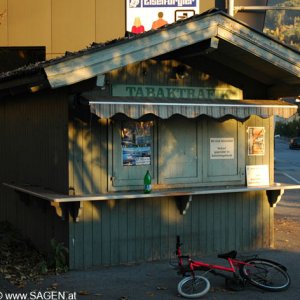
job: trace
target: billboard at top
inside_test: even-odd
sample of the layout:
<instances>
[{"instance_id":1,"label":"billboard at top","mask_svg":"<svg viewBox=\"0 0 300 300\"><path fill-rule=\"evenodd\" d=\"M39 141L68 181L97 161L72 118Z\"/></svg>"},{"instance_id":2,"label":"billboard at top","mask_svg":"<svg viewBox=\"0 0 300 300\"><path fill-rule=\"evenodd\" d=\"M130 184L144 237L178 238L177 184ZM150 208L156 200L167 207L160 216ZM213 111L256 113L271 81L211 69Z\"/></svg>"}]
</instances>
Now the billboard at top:
<instances>
[{"instance_id":1,"label":"billboard at top","mask_svg":"<svg viewBox=\"0 0 300 300\"><path fill-rule=\"evenodd\" d=\"M190 17L200 12L200 0L126 0L126 31L131 32L135 34L139 34L152 29L156 29L167 24Z\"/></svg>"}]
</instances>

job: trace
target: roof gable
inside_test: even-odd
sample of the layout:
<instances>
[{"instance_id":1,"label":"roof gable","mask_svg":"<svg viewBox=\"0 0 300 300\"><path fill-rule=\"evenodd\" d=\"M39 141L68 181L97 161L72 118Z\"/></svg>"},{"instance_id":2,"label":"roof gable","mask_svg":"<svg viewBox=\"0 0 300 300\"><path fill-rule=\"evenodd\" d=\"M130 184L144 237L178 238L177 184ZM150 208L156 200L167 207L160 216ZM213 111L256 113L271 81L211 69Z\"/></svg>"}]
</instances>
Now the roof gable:
<instances>
[{"instance_id":1,"label":"roof gable","mask_svg":"<svg viewBox=\"0 0 300 300\"><path fill-rule=\"evenodd\" d=\"M272 79L272 74L276 75L275 79L290 84L300 84L300 53L247 26L222 12L213 12L215 13L201 15L167 26L159 30L149 32L133 38L125 39L115 43L107 44L101 47L79 52L77 55L66 57L62 60L58 60L44 67L49 83L52 88L62 87L82 81L124 66L133 63L164 55L182 49L192 47L202 42L210 40L209 47L215 47L216 51L215 57L216 61L232 64L236 64L238 57L231 58L229 62L225 60L222 62L222 56L218 54L218 40L228 47L227 53L231 53L232 49L236 49L243 62L250 60L251 64L246 72L253 73L254 77L259 75L256 71L256 65L260 64L264 64L270 76L265 76L265 81L268 77ZM272 84L272 81L268 82L264 84ZM194 48L193 52L198 52Z\"/></svg>"},{"instance_id":2,"label":"roof gable","mask_svg":"<svg viewBox=\"0 0 300 300\"><path fill-rule=\"evenodd\" d=\"M0 74L0 97L29 91L33 92L48 88L58 88L78 83L130 64L150 59L173 59L182 61L182 63L198 67L200 71L208 72L219 79L243 89L247 87L248 91L255 91L257 86L268 89L268 96L274 98L285 96L294 96L300 94L300 52L287 46L233 18L221 11L213 10L163 27L156 30L152 30L139 35L125 37L102 44L95 43L88 48L75 52L67 52L65 56L23 67L15 70ZM262 97L250 92L250 98Z\"/></svg>"}]
</instances>

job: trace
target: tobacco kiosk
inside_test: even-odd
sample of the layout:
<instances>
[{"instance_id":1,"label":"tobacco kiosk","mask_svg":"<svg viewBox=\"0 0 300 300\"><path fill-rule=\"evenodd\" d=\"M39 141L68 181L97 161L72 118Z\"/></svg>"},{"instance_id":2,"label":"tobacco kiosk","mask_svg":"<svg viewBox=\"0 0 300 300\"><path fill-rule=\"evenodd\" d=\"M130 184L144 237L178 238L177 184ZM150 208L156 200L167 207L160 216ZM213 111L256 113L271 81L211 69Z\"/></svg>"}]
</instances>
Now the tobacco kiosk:
<instances>
[{"instance_id":1,"label":"tobacco kiosk","mask_svg":"<svg viewBox=\"0 0 300 300\"><path fill-rule=\"evenodd\" d=\"M274 209L285 189L294 189L300 186L274 182L274 116L290 117L297 112L297 107L276 99L283 95L293 95L299 91L300 80L299 53L219 11L213 11L143 34L103 44L97 44L84 50L0 75L1 100L0 105L1 138L4 142L1 151L1 215L22 229L40 249L47 251L51 237L63 242L69 247L69 268L77 269L100 265L107 265L164 259L168 259L172 252L177 233L186 237L185 249L193 255L236 249L241 250L274 246ZM148 169L152 178L152 193L144 193L144 175Z\"/></svg>"}]
</instances>

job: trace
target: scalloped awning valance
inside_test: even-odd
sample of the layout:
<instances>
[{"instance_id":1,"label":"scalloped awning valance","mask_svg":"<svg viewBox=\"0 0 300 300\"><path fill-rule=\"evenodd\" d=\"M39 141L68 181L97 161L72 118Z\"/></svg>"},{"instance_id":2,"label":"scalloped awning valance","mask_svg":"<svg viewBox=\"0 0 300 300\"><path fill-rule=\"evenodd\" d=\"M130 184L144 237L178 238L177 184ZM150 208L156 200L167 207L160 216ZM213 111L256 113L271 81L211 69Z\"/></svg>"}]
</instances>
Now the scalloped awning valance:
<instances>
[{"instance_id":1,"label":"scalloped awning valance","mask_svg":"<svg viewBox=\"0 0 300 300\"><path fill-rule=\"evenodd\" d=\"M204 115L217 119L224 118L246 119L252 115L256 115L265 118L275 115L285 118L289 118L297 112L298 106L279 100L225 100L221 99L215 100L203 100L183 99L179 101L172 99L136 99L130 99L122 97L113 97L109 98L96 100L88 99L91 108L91 112L102 118L111 118L118 114L122 114L133 119L138 119L146 115L152 114L162 119L166 119L177 114L190 118L195 118Z\"/></svg>"}]
</instances>

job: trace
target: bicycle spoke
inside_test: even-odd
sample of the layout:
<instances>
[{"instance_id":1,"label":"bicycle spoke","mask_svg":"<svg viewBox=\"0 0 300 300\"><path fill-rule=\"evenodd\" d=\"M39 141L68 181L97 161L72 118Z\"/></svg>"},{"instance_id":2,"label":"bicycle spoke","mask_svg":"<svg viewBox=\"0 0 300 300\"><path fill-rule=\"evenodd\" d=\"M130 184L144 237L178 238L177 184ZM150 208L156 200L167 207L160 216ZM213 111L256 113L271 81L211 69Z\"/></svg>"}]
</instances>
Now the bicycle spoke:
<instances>
[{"instance_id":1,"label":"bicycle spoke","mask_svg":"<svg viewBox=\"0 0 300 300\"><path fill-rule=\"evenodd\" d=\"M206 283L203 280L196 277L195 279L188 282L183 286L183 290L185 293L192 294L196 293L201 290L202 290L206 287Z\"/></svg>"},{"instance_id":2,"label":"bicycle spoke","mask_svg":"<svg viewBox=\"0 0 300 300\"><path fill-rule=\"evenodd\" d=\"M244 265L242 269L242 276L243 273L250 282L258 287L265 289L277 291L285 289L290 285L290 279L286 271L281 268L275 263L271 261L260 259L255 259L248 262L248 265Z\"/></svg>"},{"instance_id":3,"label":"bicycle spoke","mask_svg":"<svg viewBox=\"0 0 300 300\"><path fill-rule=\"evenodd\" d=\"M269 286L277 286L279 283L280 285L283 279L285 282L285 277L281 274L280 279L279 277L280 273L277 272L277 269L275 273L274 270L274 269L267 266L258 266L256 265L255 271L256 271L253 277L252 278L256 280L258 282L263 284L267 284Z\"/></svg>"},{"instance_id":4,"label":"bicycle spoke","mask_svg":"<svg viewBox=\"0 0 300 300\"><path fill-rule=\"evenodd\" d=\"M210 285L209 281L204 277L196 275L197 276L190 276L183 279L179 282L178 286L178 290L179 294L185 297L190 298L194 298L199 297L204 295L209 291Z\"/></svg>"}]
</instances>

